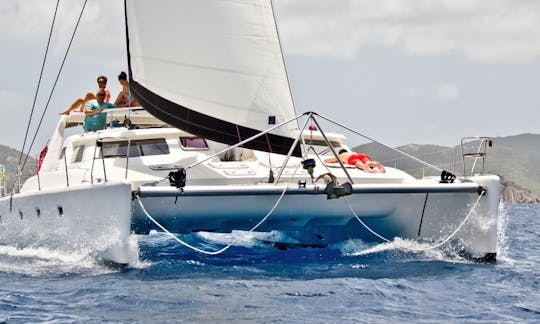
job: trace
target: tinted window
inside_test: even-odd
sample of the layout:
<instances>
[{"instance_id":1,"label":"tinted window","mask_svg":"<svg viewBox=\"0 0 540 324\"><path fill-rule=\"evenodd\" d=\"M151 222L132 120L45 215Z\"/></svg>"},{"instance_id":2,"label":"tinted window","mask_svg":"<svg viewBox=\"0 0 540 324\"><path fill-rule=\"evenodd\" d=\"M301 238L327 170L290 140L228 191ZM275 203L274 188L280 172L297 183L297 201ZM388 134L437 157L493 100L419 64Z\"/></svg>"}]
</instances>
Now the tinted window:
<instances>
[{"instance_id":1,"label":"tinted window","mask_svg":"<svg viewBox=\"0 0 540 324\"><path fill-rule=\"evenodd\" d=\"M125 157L127 155L128 145L129 147L129 156L132 157L145 156L156 155L169 154L169 149L165 139L149 139L145 140L137 140L131 141L129 146L127 141L109 142L103 143L103 153L104 157L114 157L121 156Z\"/></svg>"},{"instance_id":2,"label":"tinted window","mask_svg":"<svg viewBox=\"0 0 540 324\"><path fill-rule=\"evenodd\" d=\"M180 139L182 147L184 148L193 149L207 149L208 147L207 143L205 139L200 137L181 137Z\"/></svg>"},{"instance_id":3,"label":"tinted window","mask_svg":"<svg viewBox=\"0 0 540 324\"><path fill-rule=\"evenodd\" d=\"M125 157L127 154L128 141L122 141L120 142L107 142L103 143L102 150L104 158L105 157ZM133 155L133 152L134 153L132 148L130 148L130 156L140 156L137 154L138 155Z\"/></svg>"},{"instance_id":4,"label":"tinted window","mask_svg":"<svg viewBox=\"0 0 540 324\"><path fill-rule=\"evenodd\" d=\"M150 139L148 140L141 140L133 141L131 145L139 147L141 156L156 155L169 154L169 149L165 139Z\"/></svg>"}]
</instances>

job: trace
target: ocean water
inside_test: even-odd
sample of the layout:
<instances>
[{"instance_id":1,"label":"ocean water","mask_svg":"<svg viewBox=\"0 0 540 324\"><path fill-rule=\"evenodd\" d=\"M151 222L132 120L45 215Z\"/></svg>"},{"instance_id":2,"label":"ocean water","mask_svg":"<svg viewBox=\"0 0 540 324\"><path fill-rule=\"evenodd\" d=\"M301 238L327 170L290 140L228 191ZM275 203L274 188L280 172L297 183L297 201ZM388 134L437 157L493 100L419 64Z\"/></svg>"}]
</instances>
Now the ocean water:
<instances>
[{"instance_id":1,"label":"ocean water","mask_svg":"<svg viewBox=\"0 0 540 324\"><path fill-rule=\"evenodd\" d=\"M421 244L400 240L384 244L368 244L361 241L348 241L325 249L303 248L281 251L248 238L219 256L206 256L188 250L161 233L140 237L140 261L123 270L107 268L83 253L61 254L45 249L19 250L9 246L0 246L0 323L57 322L233 322L346 323L371 322L540 322L540 205L502 205L500 218L498 262L494 264L474 263L461 258L448 250L413 252ZM239 234L227 235L189 235L182 238L207 249L222 247L221 243L234 241Z\"/></svg>"}]
</instances>

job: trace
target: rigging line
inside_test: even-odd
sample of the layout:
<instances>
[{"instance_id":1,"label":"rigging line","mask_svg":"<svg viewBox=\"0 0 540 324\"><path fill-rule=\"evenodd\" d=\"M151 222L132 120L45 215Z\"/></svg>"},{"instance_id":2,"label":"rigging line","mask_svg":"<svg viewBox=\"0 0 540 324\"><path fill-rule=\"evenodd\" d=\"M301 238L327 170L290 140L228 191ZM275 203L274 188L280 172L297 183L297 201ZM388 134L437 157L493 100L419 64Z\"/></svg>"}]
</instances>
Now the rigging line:
<instances>
[{"instance_id":1,"label":"rigging line","mask_svg":"<svg viewBox=\"0 0 540 324\"><path fill-rule=\"evenodd\" d=\"M256 230L262 224L272 215L274 211L279 205L285 195L286 192L289 187L285 186L283 190L271 209L268 212L257 224L247 231L247 234L238 238L231 243L228 244L219 250L211 251L204 250L196 247L186 242L179 238L168 230L161 224L150 215L144 206L139 195L135 196L140 207L144 214L148 218L157 226L173 239L184 246L197 252L208 255L216 255L220 254L224 252L239 242L247 238L249 234Z\"/></svg>"},{"instance_id":2,"label":"rigging line","mask_svg":"<svg viewBox=\"0 0 540 324\"><path fill-rule=\"evenodd\" d=\"M40 128L47 110L51 100L53 94L66 60L74 38L79 25L86 6L88 0L85 0L80 13L76 24L72 34L67 48L63 59L57 75L49 96L43 112L41 116L40 120L29 148L28 149L28 153L25 159L21 169L24 168L31 150L35 141Z\"/></svg>"},{"instance_id":3,"label":"rigging line","mask_svg":"<svg viewBox=\"0 0 540 324\"><path fill-rule=\"evenodd\" d=\"M451 234L441 241L435 244L429 246L425 248L410 248L411 251L416 252L422 252L438 248L447 242L455 236L469 219L471 215L478 205L481 199L485 194L485 190L482 190L479 195L479 196L465 217L458 226ZM360 223L363 227L373 234L387 243L393 242L376 232L363 222L354 210L346 196L345 198L344 196L347 206L354 216Z\"/></svg>"},{"instance_id":4,"label":"rigging line","mask_svg":"<svg viewBox=\"0 0 540 324\"><path fill-rule=\"evenodd\" d=\"M37 98L39 91L41 82L46 61L54 27L58 9L60 0L57 1L49 34L47 43L46 48L43 59L40 73L35 93L31 110L26 130L22 148L19 155L18 166L20 167L21 162L22 158L24 152L33 115Z\"/></svg>"},{"instance_id":5,"label":"rigging line","mask_svg":"<svg viewBox=\"0 0 540 324\"><path fill-rule=\"evenodd\" d=\"M226 148L203 159L190 165L185 168L187 170L192 168L226 152L258 138L282 126L298 119L306 114L301 114L272 127L258 133L257 134ZM295 142L293 146L297 146Z\"/></svg>"},{"instance_id":6,"label":"rigging line","mask_svg":"<svg viewBox=\"0 0 540 324\"><path fill-rule=\"evenodd\" d=\"M316 113L313 113L330 122L341 127L346 129L373 142L381 145L389 149L404 155L421 163L433 168L434 169L439 171L443 171L442 169L438 167L420 159L412 155L383 143L372 138L359 132L358 132L351 128L345 125L335 121L329 118Z\"/></svg>"},{"instance_id":7,"label":"rigging line","mask_svg":"<svg viewBox=\"0 0 540 324\"><path fill-rule=\"evenodd\" d=\"M281 43L281 39L279 29L277 22L276 11L275 13L273 1L271 0L270 3L270 10L271 10L275 28L276 32L277 40L281 56L282 65L284 70L287 82L287 86L288 88L291 101L294 111L295 114L297 114L295 101L294 98L292 91L289 77L287 67L285 60ZM297 127L299 126L298 124Z\"/></svg>"}]
</instances>

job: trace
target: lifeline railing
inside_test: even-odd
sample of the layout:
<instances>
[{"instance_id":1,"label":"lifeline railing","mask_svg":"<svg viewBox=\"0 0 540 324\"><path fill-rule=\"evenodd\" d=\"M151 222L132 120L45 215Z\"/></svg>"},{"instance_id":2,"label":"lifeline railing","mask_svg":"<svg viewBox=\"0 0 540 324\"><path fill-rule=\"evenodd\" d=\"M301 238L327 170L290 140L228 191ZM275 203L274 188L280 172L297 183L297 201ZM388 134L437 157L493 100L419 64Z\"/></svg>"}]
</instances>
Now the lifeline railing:
<instances>
[{"instance_id":1,"label":"lifeline railing","mask_svg":"<svg viewBox=\"0 0 540 324\"><path fill-rule=\"evenodd\" d=\"M289 123L297 120L305 116L307 117L305 122L300 130L299 134L295 139L279 170L278 176L275 179L274 183L277 184L281 178L289 160L295 148L303 137L303 132L307 127L310 120L317 125L318 129L323 137L326 144L344 171L348 179L352 183L354 183L347 169L343 164L338 157L338 154L326 135L316 117L319 117L333 124L343 128L353 133L363 137L373 142L383 146L389 149L436 170L442 172L443 169L420 159L414 156L376 140L351 128L341 123L339 123L329 118L310 111L296 116L246 139L228 147L197 162L190 165L185 168L187 170L197 166L228 151L243 145ZM305 147L302 147L303 155L307 154Z\"/></svg>"}]
</instances>

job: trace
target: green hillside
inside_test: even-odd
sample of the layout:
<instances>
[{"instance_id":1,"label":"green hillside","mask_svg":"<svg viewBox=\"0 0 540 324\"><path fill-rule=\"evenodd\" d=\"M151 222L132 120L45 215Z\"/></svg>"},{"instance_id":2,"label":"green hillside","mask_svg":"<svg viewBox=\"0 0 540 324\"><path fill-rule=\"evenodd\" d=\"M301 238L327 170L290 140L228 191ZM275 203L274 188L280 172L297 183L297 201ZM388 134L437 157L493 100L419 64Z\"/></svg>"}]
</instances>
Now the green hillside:
<instances>
[{"instance_id":1,"label":"green hillside","mask_svg":"<svg viewBox=\"0 0 540 324\"><path fill-rule=\"evenodd\" d=\"M485 172L500 175L505 179L531 191L538 196L540 196L540 153L540 134L521 134L513 136L493 138L493 146L488 149L485 167ZM411 144L397 148L403 151L437 166L460 175L463 174L463 163L460 145L449 147L434 145L423 145ZM369 153L375 159L381 161L384 165L393 166L406 171L418 177L424 175L439 175L436 171L429 168L424 168L422 164L416 162L378 144L370 143L371 144L360 145L354 148L355 151L361 151ZM472 159L466 161L468 173L472 164Z\"/></svg>"},{"instance_id":2,"label":"green hillside","mask_svg":"<svg viewBox=\"0 0 540 324\"><path fill-rule=\"evenodd\" d=\"M5 180L6 192L10 192L13 186L16 182L17 165L19 159L20 151L6 146L0 145L0 164L4 165L5 169ZM32 176L37 164L36 163L36 159L29 156L21 177L21 182L22 182L29 177ZM26 155L22 157L24 161Z\"/></svg>"}]
</instances>

